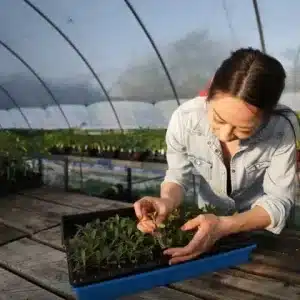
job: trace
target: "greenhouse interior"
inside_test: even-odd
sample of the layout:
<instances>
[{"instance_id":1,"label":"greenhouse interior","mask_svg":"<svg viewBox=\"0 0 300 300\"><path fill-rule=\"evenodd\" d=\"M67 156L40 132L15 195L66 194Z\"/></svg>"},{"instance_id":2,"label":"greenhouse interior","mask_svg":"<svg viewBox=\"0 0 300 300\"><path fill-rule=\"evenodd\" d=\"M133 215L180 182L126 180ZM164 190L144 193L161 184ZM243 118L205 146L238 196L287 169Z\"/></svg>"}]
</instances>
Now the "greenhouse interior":
<instances>
[{"instance_id":1,"label":"greenhouse interior","mask_svg":"<svg viewBox=\"0 0 300 300\"><path fill-rule=\"evenodd\" d=\"M275 57L283 65L286 76L285 87L279 102L293 110L300 120L300 41L298 33L300 1L245 0L241 1L227 0L162 0L0 0L0 162L1 166L0 213L0 299L9 299L75 299L64 246L64 228L61 223L65 215L105 209L125 207L146 196L159 197L161 186L168 167L167 158L166 132L171 118L176 109L191 99L206 101L210 85L219 66L232 52L240 48L253 48ZM197 290L186 284L173 285L157 276L157 285L164 285L161 290L155 289L133 299L205 299L209 300L246 299L300 299L299 267L291 260L294 255L299 258L300 240L300 192L298 184L295 204L292 208L286 231L278 238L280 246L275 246L275 238L270 236L263 240L263 250L254 256L254 263L211 278L197 279ZM192 174L184 201L197 204L199 178ZM300 169L300 142L296 138L297 152L297 168ZM85 264L88 259L85 249L79 256ZM182 279L175 271L164 278L177 276L177 280ZM118 292L117 285L112 285L108 290ZM97 299L87 298L78 294L78 299Z\"/></svg>"},{"instance_id":2,"label":"greenhouse interior","mask_svg":"<svg viewBox=\"0 0 300 300\"><path fill-rule=\"evenodd\" d=\"M208 85L217 67L230 52L240 47L254 47L274 56L284 65L287 76L286 87L280 101L295 111L300 110L299 94L300 80L300 47L295 29L300 23L296 15L300 4L293 0L287 5L281 1L272 3L272 10L268 0L238 2L222 0L210 1L164 1L158 5L158 1L92 1L86 2L70 0L58 1L18 1L2 0L1 21L0 116L3 183L23 179L18 168L42 171L42 183L107 198L132 201L144 195L157 194L165 171L165 132L172 113L183 102L196 97L205 98ZM192 199L195 193L192 187L189 195Z\"/></svg>"}]
</instances>

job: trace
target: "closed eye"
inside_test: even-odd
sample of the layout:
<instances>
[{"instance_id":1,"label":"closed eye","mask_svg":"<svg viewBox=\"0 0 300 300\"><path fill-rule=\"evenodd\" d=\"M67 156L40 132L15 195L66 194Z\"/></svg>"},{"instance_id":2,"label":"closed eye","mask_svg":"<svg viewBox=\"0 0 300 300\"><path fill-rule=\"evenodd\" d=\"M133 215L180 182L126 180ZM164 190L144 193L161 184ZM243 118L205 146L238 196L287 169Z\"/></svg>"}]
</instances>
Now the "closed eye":
<instances>
[{"instance_id":1,"label":"closed eye","mask_svg":"<svg viewBox=\"0 0 300 300\"><path fill-rule=\"evenodd\" d=\"M214 114L213 119L216 123L223 124L225 124L225 121L221 120L218 118L217 119L215 115Z\"/></svg>"}]
</instances>

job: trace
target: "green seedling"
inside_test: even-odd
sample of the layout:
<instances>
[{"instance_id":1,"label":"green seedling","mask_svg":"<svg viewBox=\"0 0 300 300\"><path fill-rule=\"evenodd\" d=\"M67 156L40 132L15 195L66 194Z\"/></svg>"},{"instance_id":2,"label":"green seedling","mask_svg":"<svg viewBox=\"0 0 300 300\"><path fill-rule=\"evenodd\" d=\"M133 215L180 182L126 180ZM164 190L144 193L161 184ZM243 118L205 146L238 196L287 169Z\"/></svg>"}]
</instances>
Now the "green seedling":
<instances>
[{"instance_id":1,"label":"green seedling","mask_svg":"<svg viewBox=\"0 0 300 300\"><path fill-rule=\"evenodd\" d=\"M136 220L128 217L120 217L118 214L104 221L98 219L83 226L79 226L75 236L69 240L70 257L74 271L85 275L90 269L105 270L109 271L127 266L139 266L158 259L157 252L162 256L162 249L172 247L185 246L192 238L195 232L187 232L180 230L180 227L188 220L202 213L208 212L207 208L200 210L194 206L175 210L165 221L163 224L158 225L155 234L145 234L138 230ZM213 208L209 208L211 213ZM151 215L154 219L156 215Z\"/></svg>"}]
</instances>

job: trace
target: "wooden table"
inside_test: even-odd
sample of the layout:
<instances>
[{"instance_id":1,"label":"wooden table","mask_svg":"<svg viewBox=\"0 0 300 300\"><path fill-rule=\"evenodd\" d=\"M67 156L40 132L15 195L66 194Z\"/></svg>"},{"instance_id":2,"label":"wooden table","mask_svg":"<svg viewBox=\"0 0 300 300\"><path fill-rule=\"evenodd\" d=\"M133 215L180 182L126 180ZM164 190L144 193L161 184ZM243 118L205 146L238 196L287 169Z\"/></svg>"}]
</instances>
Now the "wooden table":
<instances>
[{"instance_id":1,"label":"wooden table","mask_svg":"<svg viewBox=\"0 0 300 300\"><path fill-rule=\"evenodd\" d=\"M30 299L39 300L74 299L74 294L71 289L68 280L66 257L61 243L60 228L60 217L64 214L128 206L129 204L50 189L42 188L0 200L0 300L14 299L21 300ZM268 236L260 239L260 246L254 255L251 263L189 280L147 291L137 295L123 297L123 300L177 299L192 300L200 299L205 300L261 300L274 299L300 300L300 231L286 230L280 237Z\"/></svg>"}]
</instances>

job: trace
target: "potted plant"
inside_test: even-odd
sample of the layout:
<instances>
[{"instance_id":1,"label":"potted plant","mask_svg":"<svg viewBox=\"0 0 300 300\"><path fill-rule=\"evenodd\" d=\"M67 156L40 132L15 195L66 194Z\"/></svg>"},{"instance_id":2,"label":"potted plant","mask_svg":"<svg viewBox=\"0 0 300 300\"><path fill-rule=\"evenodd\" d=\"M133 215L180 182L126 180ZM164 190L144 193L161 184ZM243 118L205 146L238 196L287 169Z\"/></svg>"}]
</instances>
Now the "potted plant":
<instances>
[{"instance_id":1,"label":"potted plant","mask_svg":"<svg viewBox=\"0 0 300 300\"><path fill-rule=\"evenodd\" d=\"M190 210L186 209L176 210L160 227L154 236L140 232L137 228L136 220L133 207L121 209L64 216L62 220L62 237L66 250L70 283L74 287L79 299L115 299L122 296L158 286L167 284L199 275L204 272L208 272L246 262L249 258L249 254L256 246L247 238L238 236L234 239L223 239L208 253L194 260L173 266L168 266L168 257L164 256L162 250L167 247L185 245L193 236L193 232L183 232L179 228L185 221L199 214L199 209Z\"/></svg>"},{"instance_id":2,"label":"potted plant","mask_svg":"<svg viewBox=\"0 0 300 300\"><path fill-rule=\"evenodd\" d=\"M72 155L76 156L80 156L82 155L82 151L81 146L77 143L78 144L73 144L72 147Z\"/></svg>"},{"instance_id":3,"label":"potted plant","mask_svg":"<svg viewBox=\"0 0 300 300\"><path fill-rule=\"evenodd\" d=\"M88 153L90 157L97 157L99 155L100 147L98 143L92 143L88 148Z\"/></svg>"},{"instance_id":4,"label":"potted plant","mask_svg":"<svg viewBox=\"0 0 300 300\"><path fill-rule=\"evenodd\" d=\"M119 146L119 151L118 156L117 158L121 160L130 160L131 156L130 150L131 146L130 141L126 138L124 138L122 142Z\"/></svg>"},{"instance_id":5,"label":"potted plant","mask_svg":"<svg viewBox=\"0 0 300 300\"><path fill-rule=\"evenodd\" d=\"M155 138L150 142L150 146L151 150L149 155L147 159L147 161L152 162L161 162L161 157L159 149L160 149L161 145L161 140L157 138Z\"/></svg>"},{"instance_id":6,"label":"potted plant","mask_svg":"<svg viewBox=\"0 0 300 300\"><path fill-rule=\"evenodd\" d=\"M114 152L112 148L110 141L103 149L103 157L109 159L113 158L114 156Z\"/></svg>"}]
</instances>

